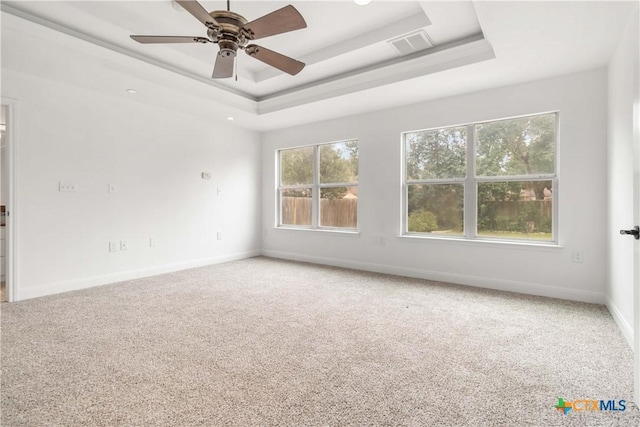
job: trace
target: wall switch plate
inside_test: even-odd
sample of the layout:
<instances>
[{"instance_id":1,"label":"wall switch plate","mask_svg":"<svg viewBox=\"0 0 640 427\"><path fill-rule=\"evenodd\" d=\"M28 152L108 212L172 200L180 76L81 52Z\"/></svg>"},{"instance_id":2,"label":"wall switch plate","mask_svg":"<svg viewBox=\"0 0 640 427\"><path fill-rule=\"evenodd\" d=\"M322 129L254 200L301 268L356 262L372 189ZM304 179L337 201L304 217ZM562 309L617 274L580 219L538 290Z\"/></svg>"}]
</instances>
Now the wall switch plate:
<instances>
[{"instance_id":1,"label":"wall switch plate","mask_svg":"<svg viewBox=\"0 0 640 427\"><path fill-rule=\"evenodd\" d=\"M202 172L201 175L202 179L211 179L211 173L209 172Z\"/></svg>"},{"instance_id":2,"label":"wall switch plate","mask_svg":"<svg viewBox=\"0 0 640 427\"><path fill-rule=\"evenodd\" d=\"M77 192L77 185L76 183L64 182L60 181L59 184L59 192Z\"/></svg>"},{"instance_id":3,"label":"wall switch plate","mask_svg":"<svg viewBox=\"0 0 640 427\"><path fill-rule=\"evenodd\" d=\"M108 186L108 192L111 193L116 193L117 191L117 185L115 184L110 183Z\"/></svg>"},{"instance_id":4,"label":"wall switch plate","mask_svg":"<svg viewBox=\"0 0 640 427\"><path fill-rule=\"evenodd\" d=\"M221 188L219 186L217 189L217 195L220 196L222 192Z\"/></svg>"},{"instance_id":5,"label":"wall switch plate","mask_svg":"<svg viewBox=\"0 0 640 427\"><path fill-rule=\"evenodd\" d=\"M120 243L120 250L122 250L123 251L128 249L128 244L126 240L121 240Z\"/></svg>"},{"instance_id":6,"label":"wall switch plate","mask_svg":"<svg viewBox=\"0 0 640 427\"><path fill-rule=\"evenodd\" d=\"M584 261L584 252L579 250L577 250L572 252L572 262L577 263L583 263Z\"/></svg>"},{"instance_id":7,"label":"wall switch plate","mask_svg":"<svg viewBox=\"0 0 640 427\"><path fill-rule=\"evenodd\" d=\"M152 237L149 240L149 246L152 247L156 247L157 243L157 242L156 238Z\"/></svg>"},{"instance_id":8,"label":"wall switch plate","mask_svg":"<svg viewBox=\"0 0 640 427\"><path fill-rule=\"evenodd\" d=\"M217 240L222 240L222 233L223 232L219 231L217 233Z\"/></svg>"},{"instance_id":9,"label":"wall switch plate","mask_svg":"<svg viewBox=\"0 0 640 427\"><path fill-rule=\"evenodd\" d=\"M115 252L119 250L119 247L117 242L109 242L109 251L111 252Z\"/></svg>"}]
</instances>

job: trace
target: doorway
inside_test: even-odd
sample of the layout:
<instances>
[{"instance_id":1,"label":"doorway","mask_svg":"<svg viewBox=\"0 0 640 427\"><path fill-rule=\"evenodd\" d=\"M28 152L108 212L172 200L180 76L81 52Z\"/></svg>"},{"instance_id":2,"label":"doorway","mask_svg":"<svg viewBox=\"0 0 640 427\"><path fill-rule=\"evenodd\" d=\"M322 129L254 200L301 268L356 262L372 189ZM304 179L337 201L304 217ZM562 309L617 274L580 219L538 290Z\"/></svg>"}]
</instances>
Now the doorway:
<instances>
[{"instance_id":1,"label":"doorway","mask_svg":"<svg viewBox=\"0 0 640 427\"><path fill-rule=\"evenodd\" d=\"M0 301L5 303L8 299L6 282L6 202L5 198L6 192L4 191L6 179L4 175L6 169L5 166L7 130L7 106L2 104L0 114Z\"/></svg>"},{"instance_id":2,"label":"doorway","mask_svg":"<svg viewBox=\"0 0 640 427\"><path fill-rule=\"evenodd\" d=\"M636 76L635 83L635 96L633 110L633 188L633 225L640 225L640 82ZM635 400L636 403L640 402L640 240L636 240L634 247L633 275L634 289L634 367L635 373L634 378ZM640 73L640 66L638 63L638 56L636 56L635 70L636 74Z\"/></svg>"},{"instance_id":3,"label":"doorway","mask_svg":"<svg viewBox=\"0 0 640 427\"><path fill-rule=\"evenodd\" d=\"M15 301L14 282L12 274L12 230L11 214L12 200L12 174L11 170L12 166L11 156L14 125L15 105L12 101L2 97L2 102L0 105L0 295L2 303Z\"/></svg>"}]
</instances>

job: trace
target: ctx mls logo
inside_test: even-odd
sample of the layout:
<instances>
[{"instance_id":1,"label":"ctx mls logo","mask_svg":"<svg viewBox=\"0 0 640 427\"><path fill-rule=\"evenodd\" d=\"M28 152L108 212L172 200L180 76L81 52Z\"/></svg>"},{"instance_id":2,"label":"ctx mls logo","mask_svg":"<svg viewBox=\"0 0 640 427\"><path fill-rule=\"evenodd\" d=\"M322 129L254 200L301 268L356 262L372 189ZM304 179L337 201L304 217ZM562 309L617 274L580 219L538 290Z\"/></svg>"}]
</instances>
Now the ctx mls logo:
<instances>
[{"instance_id":1,"label":"ctx mls logo","mask_svg":"<svg viewBox=\"0 0 640 427\"><path fill-rule=\"evenodd\" d=\"M566 401L562 398L558 398L558 403L554 406L557 410L561 411L566 415L571 409L577 412L590 411L626 411L626 400L593 400L589 399L575 400L572 402Z\"/></svg>"}]
</instances>

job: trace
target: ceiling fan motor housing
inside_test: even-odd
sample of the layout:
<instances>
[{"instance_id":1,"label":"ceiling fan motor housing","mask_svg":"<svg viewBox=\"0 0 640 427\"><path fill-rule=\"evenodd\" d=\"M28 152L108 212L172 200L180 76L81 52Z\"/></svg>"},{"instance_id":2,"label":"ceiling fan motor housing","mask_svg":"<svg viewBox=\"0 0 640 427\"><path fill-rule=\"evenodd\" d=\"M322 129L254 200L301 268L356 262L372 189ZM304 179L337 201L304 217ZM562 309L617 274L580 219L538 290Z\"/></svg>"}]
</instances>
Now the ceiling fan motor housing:
<instances>
[{"instance_id":1,"label":"ceiling fan motor housing","mask_svg":"<svg viewBox=\"0 0 640 427\"><path fill-rule=\"evenodd\" d=\"M209 28L208 33L209 37L218 43L220 49L219 54L224 57L235 57L238 47L243 47L247 42L245 37L240 28L248 22L243 16L231 11L218 10L210 12L210 16L219 24L219 28Z\"/></svg>"},{"instance_id":2,"label":"ceiling fan motor housing","mask_svg":"<svg viewBox=\"0 0 640 427\"><path fill-rule=\"evenodd\" d=\"M231 40L223 40L218 41L219 47L219 55L226 57L235 57L237 52L238 44Z\"/></svg>"}]
</instances>

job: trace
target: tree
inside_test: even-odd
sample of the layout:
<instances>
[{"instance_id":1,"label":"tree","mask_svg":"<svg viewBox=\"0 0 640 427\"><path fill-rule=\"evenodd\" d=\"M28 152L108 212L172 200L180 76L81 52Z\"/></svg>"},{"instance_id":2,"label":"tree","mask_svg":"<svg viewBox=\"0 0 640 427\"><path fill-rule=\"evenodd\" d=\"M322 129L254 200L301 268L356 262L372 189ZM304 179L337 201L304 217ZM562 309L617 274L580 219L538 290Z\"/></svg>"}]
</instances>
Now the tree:
<instances>
[{"instance_id":1,"label":"tree","mask_svg":"<svg viewBox=\"0 0 640 427\"><path fill-rule=\"evenodd\" d=\"M313 156L314 152L313 147L298 148L280 151L280 181L282 185L311 185L313 182Z\"/></svg>"},{"instance_id":2,"label":"tree","mask_svg":"<svg viewBox=\"0 0 640 427\"><path fill-rule=\"evenodd\" d=\"M555 116L547 114L516 119L503 120L476 125L477 144L476 149L476 167L478 176L523 176L548 173L553 173L555 169ZM533 190L536 195L536 199L540 200L544 198L544 183L531 181L526 184L526 189Z\"/></svg>"},{"instance_id":3,"label":"tree","mask_svg":"<svg viewBox=\"0 0 640 427\"><path fill-rule=\"evenodd\" d=\"M430 131L425 131L408 134L406 139L407 179L416 180L465 177L466 173L466 127L457 127L453 128L446 128Z\"/></svg>"},{"instance_id":4,"label":"tree","mask_svg":"<svg viewBox=\"0 0 640 427\"><path fill-rule=\"evenodd\" d=\"M357 182L358 166L358 150L357 141L349 141L344 143L324 144L319 146L319 177L320 183L346 183ZM314 146L293 149L280 151L280 172L282 185L313 185L314 162ZM344 187L336 187L334 188L323 188L321 197L332 199L345 197L348 190ZM310 190L297 190L287 190L287 194L291 196L310 197Z\"/></svg>"},{"instance_id":5,"label":"tree","mask_svg":"<svg viewBox=\"0 0 640 427\"><path fill-rule=\"evenodd\" d=\"M466 175L466 127L462 126L407 134L405 147L406 155L406 174L408 180L420 180L461 178ZM408 189L408 208L409 216L425 211L431 213L437 220L437 228L428 231L441 230L451 230L455 232L461 232L463 223L463 186L459 184L435 184L410 185Z\"/></svg>"},{"instance_id":6,"label":"tree","mask_svg":"<svg viewBox=\"0 0 640 427\"><path fill-rule=\"evenodd\" d=\"M505 120L476 125L477 145L477 174L481 176L527 176L539 174L553 173L555 169L555 115L540 115L525 118ZM551 188L551 181L505 181L478 185L478 231L497 230L529 233L534 227L538 231L551 232L551 220L543 215L541 207L521 200L522 191L534 193L536 200L544 200L544 188ZM500 215L500 210L505 210L507 202L513 205L510 215Z\"/></svg>"},{"instance_id":7,"label":"tree","mask_svg":"<svg viewBox=\"0 0 640 427\"><path fill-rule=\"evenodd\" d=\"M475 125L476 157L476 176L505 177L522 176L523 180L482 183L478 184L478 229L498 229L505 224L500 224L499 211L504 209L504 203L512 202L517 204L518 218L508 220L518 222L509 227L529 228L532 220L550 230L550 220L541 217L531 205L521 200L521 191L534 192L536 200L544 200L544 188L551 188L551 181L526 180L527 176L553 173L555 169L555 114L535 116L484 123ZM467 173L466 157L467 143L467 126L447 128L409 133L405 138L406 166L406 177L409 182L408 195L408 213L426 210L436 214L439 230L462 230L463 184L440 183L436 182L411 184L412 181L464 178Z\"/></svg>"}]
</instances>

